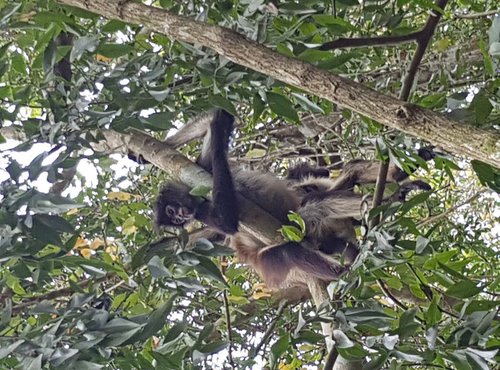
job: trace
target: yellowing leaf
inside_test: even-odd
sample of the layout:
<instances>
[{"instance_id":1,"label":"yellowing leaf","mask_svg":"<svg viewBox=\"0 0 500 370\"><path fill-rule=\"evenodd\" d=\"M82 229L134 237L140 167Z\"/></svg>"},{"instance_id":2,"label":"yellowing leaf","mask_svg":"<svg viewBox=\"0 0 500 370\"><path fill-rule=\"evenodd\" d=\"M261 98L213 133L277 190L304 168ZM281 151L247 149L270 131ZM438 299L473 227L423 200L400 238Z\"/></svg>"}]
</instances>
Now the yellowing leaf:
<instances>
[{"instance_id":1,"label":"yellowing leaf","mask_svg":"<svg viewBox=\"0 0 500 370\"><path fill-rule=\"evenodd\" d=\"M247 158L258 158L262 157L266 155L266 150L262 149L253 149L249 151L248 151L245 156Z\"/></svg>"},{"instance_id":2,"label":"yellowing leaf","mask_svg":"<svg viewBox=\"0 0 500 370\"><path fill-rule=\"evenodd\" d=\"M83 255L81 256L87 259L91 259L90 258L92 254L92 250L89 248L84 248L80 250L80 254Z\"/></svg>"},{"instance_id":3,"label":"yellowing leaf","mask_svg":"<svg viewBox=\"0 0 500 370\"><path fill-rule=\"evenodd\" d=\"M443 52L443 51L447 50L450 45L450 40L447 38L443 38L441 39L436 41L435 44L436 47L439 52Z\"/></svg>"},{"instance_id":4,"label":"yellowing leaf","mask_svg":"<svg viewBox=\"0 0 500 370\"><path fill-rule=\"evenodd\" d=\"M134 225L129 225L131 226L124 227L122 233L125 235L129 235L133 234L137 231L137 227Z\"/></svg>"},{"instance_id":5,"label":"yellowing leaf","mask_svg":"<svg viewBox=\"0 0 500 370\"><path fill-rule=\"evenodd\" d=\"M71 215L77 214L78 213L78 209L77 208L73 208L66 212L66 215L70 216Z\"/></svg>"},{"instance_id":6,"label":"yellowing leaf","mask_svg":"<svg viewBox=\"0 0 500 370\"><path fill-rule=\"evenodd\" d=\"M159 337L153 336L152 338L152 342L151 344L153 348L153 349L157 349L161 344L161 341Z\"/></svg>"},{"instance_id":7,"label":"yellowing leaf","mask_svg":"<svg viewBox=\"0 0 500 370\"><path fill-rule=\"evenodd\" d=\"M102 239L98 238L97 238L93 240L89 247L91 248L89 249L95 250L104 245L104 241Z\"/></svg>"},{"instance_id":8,"label":"yellowing leaf","mask_svg":"<svg viewBox=\"0 0 500 370\"><path fill-rule=\"evenodd\" d=\"M267 292L259 291L260 292L255 292L252 294L252 298L255 300L270 298L271 296L271 294Z\"/></svg>"},{"instance_id":9,"label":"yellowing leaf","mask_svg":"<svg viewBox=\"0 0 500 370\"><path fill-rule=\"evenodd\" d=\"M261 299L268 298L272 296L272 290L268 288L266 284L262 283L257 283L259 284L255 284L253 288L254 292L251 297L256 300Z\"/></svg>"},{"instance_id":10,"label":"yellowing leaf","mask_svg":"<svg viewBox=\"0 0 500 370\"><path fill-rule=\"evenodd\" d=\"M118 259L117 252L118 254L118 249L116 245L108 245L108 246L105 250L105 251L110 257L113 261L117 261Z\"/></svg>"},{"instance_id":11,"label":"yellowing leaf","mask_svg":"<svg viewBox=\"0 0 500 370\"><path fill-rule=\"evenodd\" d=\"M340 170L330 170L330 177L335 178L340 176L341 172Z\"/></svg>"},{"instance_id":12,"label":"yellowing leaf","mask_svg":"<svg viewBox=\"0 0 500 370\"><path fill-rule=\"evenodd\" d=\"M240 305L248 304L249 302L247 298L245 297L240 297L236 296L228 295L228 301L233 304Z\"/></svg>"},{"instance_id":13,"label":"yellowing leaf","mask_svg":"<svg viewBox=\"0 0 500 370\"><path fill-rule=\"evenodd\" d=\"M254 287L253 285L252 290L256 291L259 290L264 290L269 292L271 291L267 286L265 283L256 283L258 284L254 284Z\"/></svg>"},{"instance_id":14,"label":"yellowing leaf","mask_svg":"<svg viewBox=\"0 0 500 370\"><path fill-rule=\"evenodd\" d=\"M27 13L19 15L19 20L22 22L27 22L31 20L36 14L36 12L34 11L32 11Z\"/></svg>"},{"instance_id":15,"label":"yellowing leaf","mask_svg":"<svg viewBox=\"0 0 500 370\"><path fill-rule=\"evenodd\" d=\"M131 199L133 195L127 192L109 192L107 196L109 200L114 200L127 201Z\"/></svg>"},{"instance_id":16,"label":"yellowing leaf","mask_svg":"<svg viewBox=\"0 0 500 370\"><path fill-rule=\"evenodd\" d=\"M95 58L96 58L97 61L102 61L100 62L108 63L112 61L112 58L109 58L105 56L100 54L96 54Z\"/></svg>"},{"instance_id":17,"label":"yellowing leaf","mask_svg":"<svg viewBox=\"0 0 500 370\"><path fill-rule=\"evenodd\" d=\"M73 248L74 249L78 249L83 247L87 247L88 246L88 242L84 239L80 237L78 237Z\"/></svg>"}]
</instances>

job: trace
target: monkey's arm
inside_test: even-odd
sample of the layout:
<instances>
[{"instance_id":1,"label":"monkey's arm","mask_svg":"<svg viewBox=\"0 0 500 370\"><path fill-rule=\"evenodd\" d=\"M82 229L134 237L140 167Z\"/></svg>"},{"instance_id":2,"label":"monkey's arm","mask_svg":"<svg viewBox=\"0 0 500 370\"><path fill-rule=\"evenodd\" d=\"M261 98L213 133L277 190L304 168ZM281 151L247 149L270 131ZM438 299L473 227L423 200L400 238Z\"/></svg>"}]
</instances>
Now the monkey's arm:
<instances>
[{"instance_id":1,"label":"monkey's arm","mask_svg":"<svg viewBox=\"0 0 500 370\"><path fill-rule=\"evenodd\" d=\"M227 152L229 137L232 131L234 121L234 117L228 113L222 110L217 110L210 125L210 129L205 138L202 150L202 154L197 162L207 169L210 168L213 176L212 202L208 202L197 218L202 222L227 234L233 234L237 232L239 220L239 211L235 188L227 159Z\"/></svg>"}]
</instances>

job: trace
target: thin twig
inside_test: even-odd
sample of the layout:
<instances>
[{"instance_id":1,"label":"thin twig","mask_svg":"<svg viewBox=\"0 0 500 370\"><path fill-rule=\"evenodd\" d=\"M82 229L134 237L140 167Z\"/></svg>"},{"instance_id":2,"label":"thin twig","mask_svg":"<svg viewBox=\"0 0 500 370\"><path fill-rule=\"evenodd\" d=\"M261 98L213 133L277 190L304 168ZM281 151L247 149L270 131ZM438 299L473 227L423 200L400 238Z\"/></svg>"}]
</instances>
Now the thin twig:
<instances>
[{"instance_id":1,"label":"thin twig","mask_svg":"<svg viewBox=\"0 0 500 370\"><path fill-rule=\"evenodd\" d=\"M383 199L383 195L384 193L386 180L389 167L389 160L383 160L380 164L376 182L375 192L373 197L372 208L375 208L380 205ZM372 219L370 223L370 228L374 227L381 221L382 215L378 215Z\"/></svg>"},{"instance_id":2,"label":"thin twig","mask_svg":"<svg viewBox=\"0 0 500 370\"><path fill-rule=\"evenodd\" d=\"M63 296L67 296L73 294L74 290L70 287L66 287L60 289L49 292L45 294L30 298L24 302L18 304L12 307L12 314L16 314L26 308L33 306L42 301L47 300L55 299ZM115 273L111 273L106 276L101 278L95 279L86 279L76 284L80 287L83 288L92 283L99 283L107 280L111 277L115 276Z\"/></svg>"},{"instance_id":3,"label":"thin twig","mask_svg":"<svg viewBox=\"0 0 500 370\"><path fill-rule=\"evenodd\" d=\"M448 0L437 0L435 6L441 9L441 12L436 13L432 12L423 28L419 33L417 39L417 48L405 76L399 97L401 100L408 101L409 99L418 68L422 60L428 45L435 31ZM386 179L389 166L389 161L383 161L380 165L373 202L373 208L377 207L381 203L385 187ZM381 216L373 219L370 225L372 228L380 222Z\"/></svg>"},{"instance_id":4,"label":"thin twig","mask_svg":"<svg viewBox=\"0 0 500 370\"><path fill-rule=\"evenodd\" d=\"M428 19L417 40L417 47L409 68L405 76L399 99L406 101L409 99L410 94L417 71L430 41L440 20L445 7L449 0L437 0L435 6L441 9L441 12L432 12Z\"/></svg>"},{"instance_id":5,"label":"thin twig","mask_svg":"<svg viewBox=\"0 0 500 370\"><path fill-rule=\"evenodd\" d=\"M456 18L463 19L470 19L486 17L493 15L500 14L500 9L495 9L497 10L492 10L488 11L475 13L461 14L456 14L452 15Z\"/></svg>"},{"instance_id":6,"label":"thin twig","mask_svg":"<svg viewBox=\"0 0 500 370\"><path fill-rule=\"evenodd\" d=\"M406 310L409 308L408 307L392 294L388 289L385 284L381 279L377 279L377 283L378 285L384 293L386 295L398 306L404 310Z\"/></svg>"},{"instance_id":7,"label":"thin twig","mask_svg":"<svg viewBox=\"0 0 500 370\"><path fill-rule=\"evenodd\" d=\"M260 343L251 350L251 357L255 357L266 343L267 343L274 330L277 323L283 313L284 309L288 305L288 301L286 300L282 300L276 313L275 317L268 327L264 334Z\"/></svg>"},{"instance_id":8,"label":"thin twig","mask_svg":"<svg viewBox=\"0 0 500 370\"><path fill-rule=\"evenodd\" d=\"M334 366L339 355L336 346L333 346L328 354L323 370L332 370Z\"/></svg>"},{"instance_id":9,"label":"thin twig","mask_svg":"<svg viewBox=\"0 0 500 370\"><path fill-rule=\"evenodd\" d=\"M485 193L489 189L482 189L467 199L463 202L454 206L443 212L437 215L429 217L422 221L417 224L417 227L421 227L440 220L447 217L447 216L456 211L463 206L471 203L478 199L481 194Z\"/></svg>"},{"instance_id":10,"label":"thin twig","mask_svg":"<svg viewBox=\"0 0 500 370\"><path fill-rule=\"evenodd\" d=\"M229 363L232 369L235 369L235 366L234 361L232 356L233 344L231 321L230 315L229 304L227 296L227 292L226 288L223 292L223 299L225 311L226 324L227 328L227 335L229 344L228 351L228 355Z\"/></svg>"},{"instance_id":11,"label":"thin twig","mask_svg":"<svg viewBox=\"0 0 500 370\"><path fill-rule=\"evenodd\" d=\"M323 44L318 50L332 50L342 48L356 48L372 46L393 46L414 41L418 39L422 31L418 31L406 35L394 36L367 37L365 38L340 38L336 40L329 42Z\"/></svg>"}]
</instances>

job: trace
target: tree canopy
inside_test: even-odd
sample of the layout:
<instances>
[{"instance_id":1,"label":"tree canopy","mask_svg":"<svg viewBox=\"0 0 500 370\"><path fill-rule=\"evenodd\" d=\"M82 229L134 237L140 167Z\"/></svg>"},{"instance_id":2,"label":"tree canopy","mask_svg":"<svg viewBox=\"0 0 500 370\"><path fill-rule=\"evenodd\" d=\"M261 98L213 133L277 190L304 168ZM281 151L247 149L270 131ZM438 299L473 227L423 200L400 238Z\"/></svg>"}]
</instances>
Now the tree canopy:
<instances>
[{"instance_id":1,"label":"tree canopy","mask_svg":"<svg viewBox=\"0 0 500 370\"><path fill-rule=\"evenodd\" d=\"M109 368L114 369L261 369L487 369L495 367L500 340L498 333L500 181L500 12L497 1L396 0L386 1L323 0L291 1L240 1L0 0L0 284L0 367L7 369ZM384 204L364 213L358 233L362 254L346 276L329 284L317 304L293 289L272 293L252 270L237 261L228 247L201 239L191 248L186 247L187 233L154 228L151 205L165 179L179 176L199 195L207 196L212 179L189 162L200 152L199 139L174 148L165 139L196 116L213 108L223 108L238 118L230 148L231 163L284 176L291 165L304 161L327 168L335 178L344 162L359 158L381 160L378 184L356 189L364 194L394 191L394 184L385 184L384 170L390 161L409 173L430 183L433 191L412 193L407 203ZM246 225L266 241L279 236L274 221L259 217L258 209L255 223ZM427 164L416 155L418 147L433 146L437 156ZM333 348L325 345L325 325L334 329ZM129 150L151 163L139 164L125 158ZM290 227L283 232L291 238L300 228Z\"/></svg>"}]
</instances>

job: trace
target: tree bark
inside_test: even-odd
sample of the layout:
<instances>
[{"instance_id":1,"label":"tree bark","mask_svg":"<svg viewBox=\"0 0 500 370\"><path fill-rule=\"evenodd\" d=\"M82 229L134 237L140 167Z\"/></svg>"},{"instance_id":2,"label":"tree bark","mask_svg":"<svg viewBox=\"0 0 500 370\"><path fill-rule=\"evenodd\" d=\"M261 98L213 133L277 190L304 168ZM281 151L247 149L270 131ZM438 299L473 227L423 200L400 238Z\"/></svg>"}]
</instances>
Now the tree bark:
<instances>
[{"instance_id":1,"label":"tree bark","mask_svg":"<svg viewBox=\"0 0 500 370\"><path fill-rule=\"evenodd\" d=\"M466 156L500 167L500 133L492 130L481 129L450 119L443 115L377 92L360 84L320 69L308 63L281 55L233 31L219 26L202 23L183 16L174 15L165 10L126 0L57 0L61 3L85 9L102 15L106 17L136 24L142 24L155 31L177 40L207 46L236 63L252 69L313 94L341 105L390 127L423 139L453 153Z\"/></svg>"}]
</instances>

